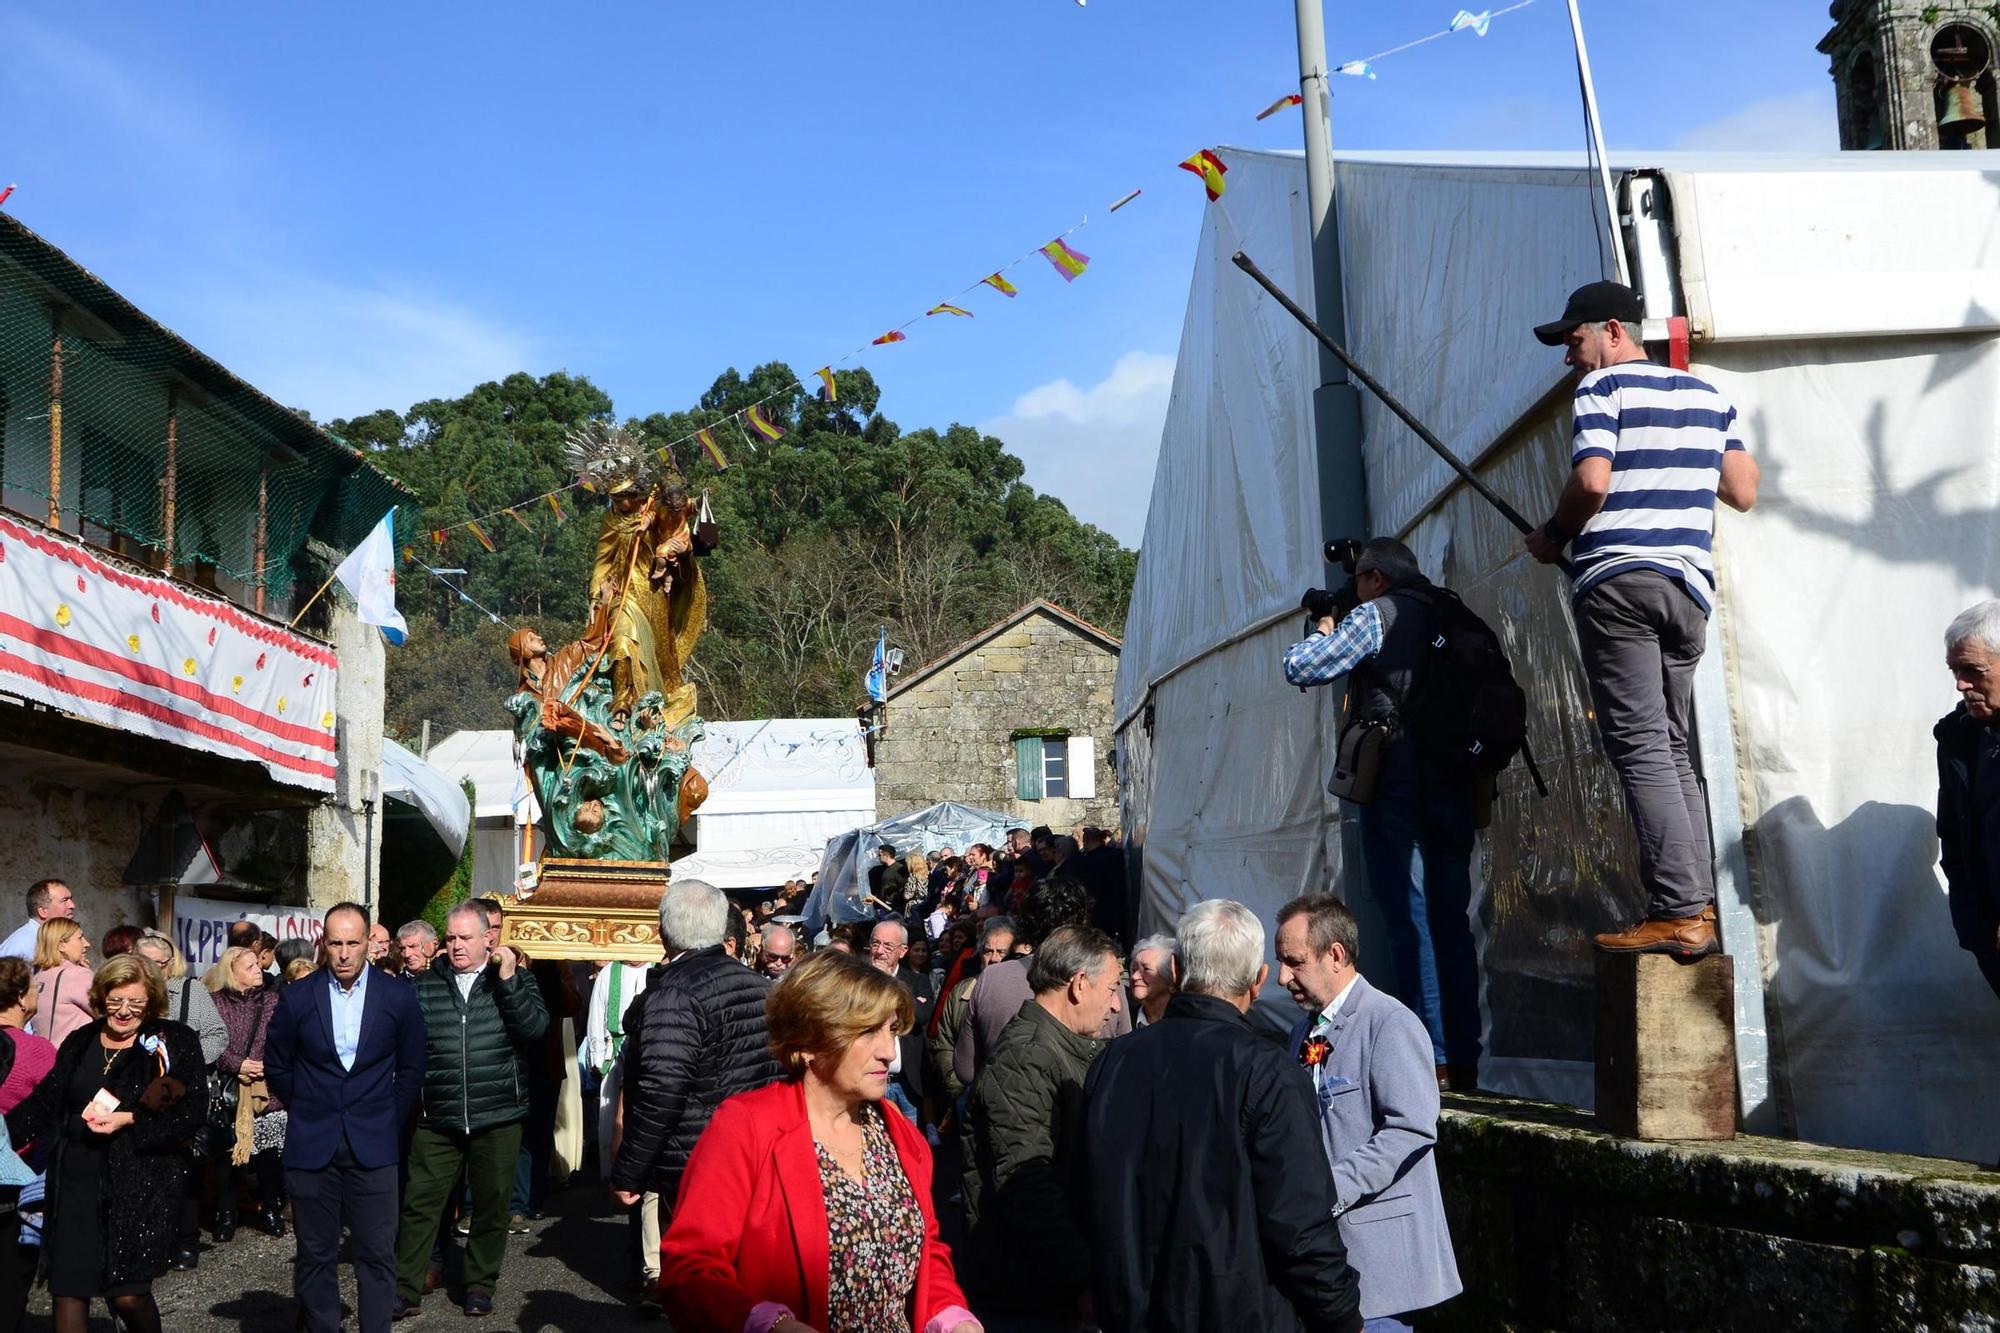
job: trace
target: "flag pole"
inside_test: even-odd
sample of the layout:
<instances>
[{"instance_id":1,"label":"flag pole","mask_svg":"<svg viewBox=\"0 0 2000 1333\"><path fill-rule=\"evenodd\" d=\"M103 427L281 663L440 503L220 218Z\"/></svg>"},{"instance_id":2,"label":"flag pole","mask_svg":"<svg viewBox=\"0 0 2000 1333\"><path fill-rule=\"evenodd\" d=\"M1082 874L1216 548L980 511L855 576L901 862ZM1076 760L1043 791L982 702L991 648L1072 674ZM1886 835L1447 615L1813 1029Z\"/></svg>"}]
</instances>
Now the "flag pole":
<instances>
[{"instance_id":1,"label":"flag pole","mask_svg":"<svg viewBox=\"0 0 2000 1333\"><path fill-rule=\"evenodd\" d=\"M338 568L335 570L299 610L288 624L288 629L296 629L297 625L306 613L328 590L338 576Z\"/></svg>"}]
</instances>

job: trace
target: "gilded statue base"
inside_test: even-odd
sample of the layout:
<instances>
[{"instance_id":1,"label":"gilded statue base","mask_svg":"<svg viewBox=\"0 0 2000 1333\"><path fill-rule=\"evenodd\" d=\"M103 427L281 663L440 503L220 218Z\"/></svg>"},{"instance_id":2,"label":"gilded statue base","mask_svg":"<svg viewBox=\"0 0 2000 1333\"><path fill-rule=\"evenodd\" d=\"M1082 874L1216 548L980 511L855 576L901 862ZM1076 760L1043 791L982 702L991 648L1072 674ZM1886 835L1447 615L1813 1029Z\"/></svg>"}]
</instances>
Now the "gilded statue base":
<instances>
[{"instance_id":1,"label":"gilded statue base","mask_svg":"<svg viewBox=\"0 0 2000 1333\"><path fill-rule=\"evenodd\" d=\"M666 862L567 859L550 857L542 862L536 889L530 895L502 900L501 942L518 948L534 959L577 961L601 960L651 964L663 960L658 926L660 901L670 873Z\"/></svg>"}]
</instances>

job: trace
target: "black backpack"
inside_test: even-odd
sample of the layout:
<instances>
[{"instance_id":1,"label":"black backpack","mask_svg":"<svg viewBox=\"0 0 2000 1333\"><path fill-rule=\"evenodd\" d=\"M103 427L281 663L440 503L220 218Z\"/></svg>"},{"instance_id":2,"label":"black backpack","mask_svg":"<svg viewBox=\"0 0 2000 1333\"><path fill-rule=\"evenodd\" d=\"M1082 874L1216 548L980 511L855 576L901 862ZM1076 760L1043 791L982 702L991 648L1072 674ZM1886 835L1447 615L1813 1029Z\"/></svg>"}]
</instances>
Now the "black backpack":
<instances>
[{"instance_id":1,"label":"black backpack","mask_svg":"<svg viewBox=\"0 0 2000 1333\"><path fill-rule=\"evenodd\" d=\"M1397 701L1398 723L1423 755L1450 773L1469 772L1485 778L1499 774L1521 753L1541 795L1548 791L1526 742L1527 698L1515 679L1497 635L1455 592L1434 585L1398 590L1427 607L1426 647L1415 668L1409 696Z\"/></svg>"}]
</instances>

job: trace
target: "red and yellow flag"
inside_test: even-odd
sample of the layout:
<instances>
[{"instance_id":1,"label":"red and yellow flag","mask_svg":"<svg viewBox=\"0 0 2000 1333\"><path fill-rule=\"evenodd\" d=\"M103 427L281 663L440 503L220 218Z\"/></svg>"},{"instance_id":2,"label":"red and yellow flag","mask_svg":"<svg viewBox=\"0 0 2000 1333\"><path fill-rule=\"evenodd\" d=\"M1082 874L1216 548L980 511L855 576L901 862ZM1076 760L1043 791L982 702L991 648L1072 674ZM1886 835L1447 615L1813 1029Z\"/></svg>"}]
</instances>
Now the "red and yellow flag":
<instances>
[{"instance_id":1,"label":"red and yellow flag","mask_svg":"<svg viewBox=\"0 0 2000 1333\"><path fill-rule=\"evenodd\" d=\"M746 416L750 426L768 441L775 441L783 437L785 430L773 421L765 411L762 404L751 406L747 411Z\"/></svg>"},{"instance_id":2,"label":"red and yellow flag","mask_svg":"<svg viewBox=\"0 0 2000 1333\"><path fill-rule=\"evenodd\" d=\"M727 470L729 463L715 438L711 428L702 428L695 433L695 438L718 470Z\"/></svg>"},{"instance_id":3,"label":"red and yellow flag","mask_svg":"<svg viewBox=\"0 0 2000 1333\"><path fill-rule=\"evenodd\" d=\"M1303 100L1301 94L1291 93L1275 101L1257 115L1256 119L1260 121L1269 117L1286 108L1301 105Z\"/></svg>"},{"instance_id":4,"label":"red and yellow flag","mask_svg":"<svg viewBox=\"0 0 2000 1333\"><path fill-rule=\"evenodd\" d=\"M836 374L828 365L816 371L815 375L822 381L823 387L821 394L823 401L834 402L838 400Z\"/></svg>"},{"instance_id":5,"label":"red and yellow flag","mask_svg":"<svg viewBox=\"0 0 2000 1333\"><path fill-rule=\"evenodd\" d=\"M534 529L522 514L519 508L510 508L505 512L511 517L526 531L533 533Z\"/></svg>"},{"instance_id":6,"label":"red and yellow flag","mask_svg":"<svg viewBox=\"0 0 2000 1333\"><path fill-rule=\"evenodd\" d=\"M566 522L568 515L560 500L559 495L551 492L547 497L548 504L555 515L558 525Z\"/></svg>"},{"instance_id":7,"label":"red and yellow flag","mask_svg":"<svg viewBox=\"0 0 2000 1333\"><path fill-rule=\"evenodd\" d=\"M1070 246L1061 238L1057 238L1039 249L1066 282L1073 281L1084 272L1090 261L1089 257Z\"/></svg>"},{"instance_id":8,"label":"red and yellow flag","mask_svg":"<svg viewBox=\"0 0 2000 1333\"><path fill-rule=\"evenodd\" d=\"M1182 168L1202 178L1206 187L1208 201L1212 202L1221 196L1226 188L1224 178L1228 169L1213 150L1203 149L1193 154L1178 165Z\"/></svg>"},{"instance_id":9,"label":"red and yellow flag","mask_svg":"<svg viewBox=\"0 0 2000 1333\"><path fill-rule=\"evenodd\" d=\"M872 340L872 345L883 345L906 341L906 334L899 330L892 330Z\"/></svg>"},{"instance_id":10,"label":"red and yellow flag","mask_svg":"<svg viewBox=\"0 0 2000 1333\"><path fill-rule=\"evenodd\" d=\"M1017 295L1018 289L1000 273L996 272L982 279L983 284L990 286L1005 296L1011 298Z\"/></svg>"},{"instance_id":11,"label":"red and yellow flag","mask_svg":"<svg viewBox=\"0 0 2000 1333\"><path fill-rule=\"evenodd\" d=\"M495 552L497 549L495 544L479 523L475 521L468 521L465 526L472 536L489 552Z\"/></svg>"},{"instance_id":12,"label":"red and yellow flag","mask_svg":"<svg viewBox=\"0 0 2000 1333\"><path fill-rule=\"evenodd\" d=\"M431 530L430 536L435 546L441 548L445 545L447 538L446 530L441 529Z\"/></svg>"},{"instance_id":13,"label":"red and yellow flag","mask_svg":"<svg viewBox=\"0 0 2000 1333\"><path fill-rule=\"evenodd\" d=\"M927 317L942 314L947 314L958 317L973 318L973 313L968 310L946 301L935 306L926 312Z\"/></svg>"}]
</instances>

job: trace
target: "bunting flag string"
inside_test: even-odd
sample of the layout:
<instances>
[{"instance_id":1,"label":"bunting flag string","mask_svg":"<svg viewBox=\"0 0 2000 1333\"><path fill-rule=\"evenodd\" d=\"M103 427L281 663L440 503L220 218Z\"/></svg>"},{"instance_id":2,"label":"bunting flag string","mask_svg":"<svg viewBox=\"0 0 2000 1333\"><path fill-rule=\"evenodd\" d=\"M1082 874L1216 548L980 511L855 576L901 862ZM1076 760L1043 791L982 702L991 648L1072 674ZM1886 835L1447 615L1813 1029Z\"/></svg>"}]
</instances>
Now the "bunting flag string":
<instances>
[{"instance_id":1,"label":"bunting flag string","mask_svg":"<svg viewBox=\"0 0 2000 1333\"><path fill-rule=\"evenodd\" d=\"M758 439L771 444L785 437L788 429L770 405L807 390L803 383L795 382L655 450L662 459L672 459L682 446L694 444L719 472L731 466L716 433L733 422L754 455ZM1008 273L1040 255L1067 285L1085 273L1092 259L1069 242L1072 236L1091 222L1087 216L1065 232L973 282L952 300L937 302L921 318L944 315L971 320L976 313L963 302L964 294L987 288L1011 300L1021 291ZM1536 0L1518 0L1504 7L1480 11L1458 10L1444 28L1360 59L1343 62L1333 72L1350 77L1376 79L1375 62L1465 30L1485 38L1494 19L1525 9ZM560 496L573 490L594 491L589 484L580 480L547 493L431 532L433 546L443 548L450 532L463 528L488 552L498 548L483 524L505 514L533 532L519 510L546 501L560 526L570 517ZM839 401L835 367L854 360L870 348L908 341L908 330L923 320L914 318L812 372L819 382L817 397L826 404ZM1201 149L1175 165L1201 178L1211 203L1224 193L1228 168L1215 149ZM1304 102L1296 91L1280 97L1256 115L1260 121ZM1143 189L1133 189L1108 206L1107 213L1118 211L1141 197ZM405 557L414 560L413 548L405 548ZM10 189L0 192L0 204L4 202Z\"/></svg>"},{"instance_id":2,"label":"bunting flag string","mask_svg":"<svg viewBox=\"0 0 2000 1333\"><path fill-rule=\"evenodd\" d=\"M1180 163L1181 168L1202 178L1206 188L1207 199L1212 202L1219 198L1226 189L1224 178L1228 169L1214 150L1202 149Z\"/></svg>"},{"instance_id":3,"label":"bunting flag string","mask_svg":"<svg viewBox=\"0 0 2000 1333\"><path fill-rule=\"evenodd\" d=\"M17 187L15 183L10 183L3 188L0 188L0 206L4 205L9 197L14 193Z\"/></svg>"}]
</instances>

